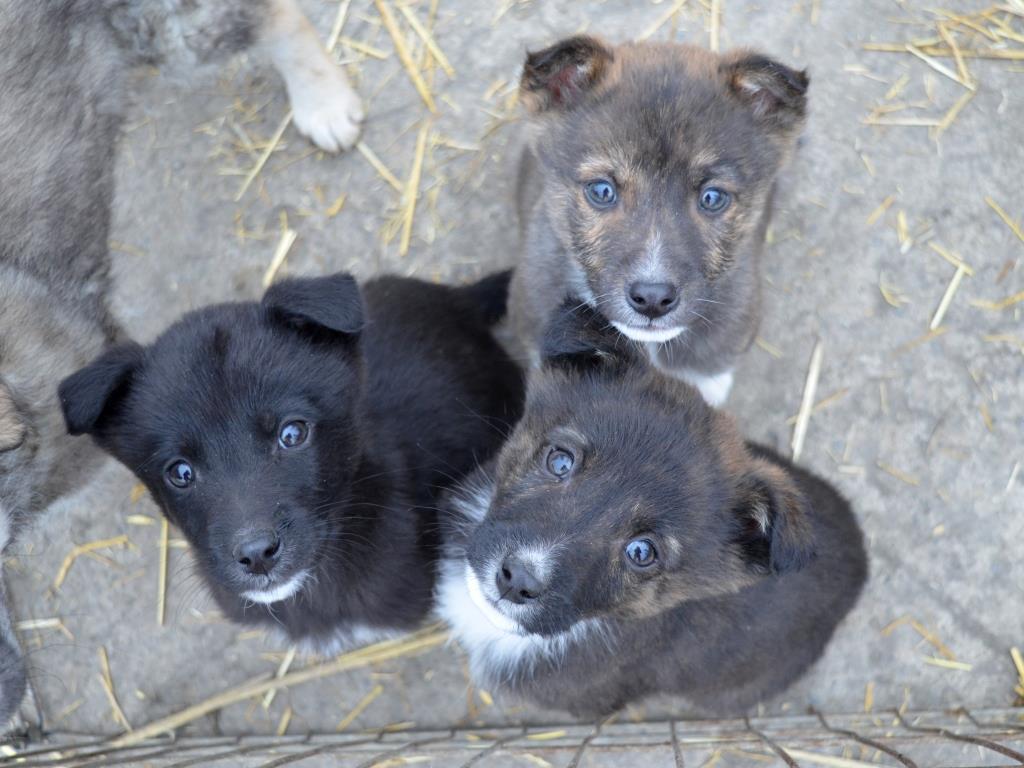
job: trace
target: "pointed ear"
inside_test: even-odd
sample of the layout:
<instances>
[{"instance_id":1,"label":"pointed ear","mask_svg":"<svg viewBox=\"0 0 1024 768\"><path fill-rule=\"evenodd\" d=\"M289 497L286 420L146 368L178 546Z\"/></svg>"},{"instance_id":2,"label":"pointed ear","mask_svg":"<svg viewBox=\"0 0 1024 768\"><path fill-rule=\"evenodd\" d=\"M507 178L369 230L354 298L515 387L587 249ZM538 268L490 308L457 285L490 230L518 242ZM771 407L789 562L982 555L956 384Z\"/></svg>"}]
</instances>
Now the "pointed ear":
<instances>
[{"instance_id":1,"label":"pointed ear","mask_svg":"<svg viewBox=\"0 0 1024 768\"><path fill-rule=\"evenodd\" d=\"M141 346L132 341L112 348L88 365L62 381L58 390L68 432L73 435L96 433L104 417L115 403L126 395L129 390L132 378L141 367L144 351Z\"/></svg>"},{"instance_id":2,"label":"pointed ear","mask_svg":"<svg viewBox=\"0 0 1024 768\"><path fill-rule=\"evenodd\" d=\"M559 368L568 368L580 371L598 369L621 370L637 360L637 352L630 340L618 332L605 317L585 303L571 296L553 314L546 329L541 352L543 366Z\"/></svg>"},{"instance_id":3,"label":"pointed ear","mask_svg":"<svg viewBox=\"0 0 1024 768\"><path fill-rule=\"evenodd\" d=\"M327 332L350 336L359 333L364 325L363 302L358 286L354 278L346 273L338 273L327 277L291 279L272 285L265 294L261 304L271 319L302 331Z\"/></svg>"},{"instance_id":4,"label":"pointed ear","mask_svg":"<svg viewBox=\"0 0 1024 768\"><path fill-rule=\"evenodd\" d=\"M0 380L0 453L14 449L20 446L25 438L28 428L14 401L13 395L5 384Z\"/></svg>"},{"instance_id":5,"label":"pointed ear","mask_svg":"<svg viewBox=\"0 0 1024 768\"><path fill-rule=\"evenodd\" d=\"M615 59L612 49L601 41L590 36L574 36L560 41L549 47L537 52L529 53L525 63L520 85L521 98L529 110L536 113L553 108L570 108L579 102L581 98L603 78L609 65Z\"/></svg>"},{"instance_id":6,"label":"pointed ear","mask_svg":"<svg viewBox=\"0 0 1024 768\"><path fill-rule=\"evenodd\" d=\"M815 557L813 537L807 517L807 501L789 475L780 467L762 459L753 459L740 482L734 511L738 518L739 528L738 542L749 564L757 572L779 574L800 570Z\"/></svg>"},{"instance_id":7,"label":"pointed ear","mask_svg":"<svg viewBox=\"0 0 1024 768\"><path fill-rule=\"evenodd\" d=\"M720 66L727 78L730 89L737 98L749 105L758 119L776 126L780 130L794 130L802 124L806 111L806 97L809 81L806 71L795 70L764 56L743 52L726 57Z\"/></svg>"}]
</instances>

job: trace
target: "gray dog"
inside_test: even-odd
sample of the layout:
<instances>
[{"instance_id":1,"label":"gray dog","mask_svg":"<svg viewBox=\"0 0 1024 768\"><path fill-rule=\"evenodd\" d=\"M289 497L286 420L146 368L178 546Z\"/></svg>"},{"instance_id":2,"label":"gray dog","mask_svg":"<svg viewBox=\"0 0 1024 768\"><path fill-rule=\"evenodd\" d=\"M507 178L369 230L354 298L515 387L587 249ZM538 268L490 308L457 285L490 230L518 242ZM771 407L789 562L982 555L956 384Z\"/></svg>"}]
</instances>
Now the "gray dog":
<instances>
[{"instance_id":1,"label":"gray dog","mask_svg":"<svg viewBox=\"0 0 1024 768\"><path fill-rule=\"evenodd\" d=\"M116 141L125 110L125 73L130 64L184 58L189 64L211 61L257 43L267 48L289 90L296 126L325 150L350 147L358 135L362 107L341 71L329 58L293 0L9 0L0 4L0 550L16 539L33 517L61 495L83 483L100 456L88 443L66 436L56 384L94 358L120 334L105 304L109 285L108 241ZM25 670L0 583L0 728L15 714L27 687Z\"/></svg>"}]
</instances>

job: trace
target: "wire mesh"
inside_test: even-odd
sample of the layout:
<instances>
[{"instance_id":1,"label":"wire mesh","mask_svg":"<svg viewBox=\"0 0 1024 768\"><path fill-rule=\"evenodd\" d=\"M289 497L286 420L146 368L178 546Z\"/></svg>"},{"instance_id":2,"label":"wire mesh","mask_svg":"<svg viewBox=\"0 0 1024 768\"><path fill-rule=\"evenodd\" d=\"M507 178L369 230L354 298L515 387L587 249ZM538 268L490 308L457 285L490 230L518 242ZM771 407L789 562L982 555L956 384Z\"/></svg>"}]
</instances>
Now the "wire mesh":
<instances>
[{"instance_id":1,"label":"wire mesh","mask_svg":"<svg viewBox=\"0 0 1024 768\"><path fill-rule=\"evenodd\" d=\"M396 768L405 764L449 768L535 766L557 768L602 768L606 766L640 766L658 768L757 766L825 766L833 768L864 768L881 765L914 768L987 768L991 766L1024 766L1024 709L957 710L948 712L883 712L853 715L826 715L816 712L801 716L720 720L684 720L612 723L559 727L483 728L360 734L312 734L301 736L180 737L152 740L129 747L116 747L102 739L57 732L31 742L8 745L0 765L39 766L149 766L159 768L257 766L264 768L283 766L358 768Z\"/></svg>"}]
</instances>

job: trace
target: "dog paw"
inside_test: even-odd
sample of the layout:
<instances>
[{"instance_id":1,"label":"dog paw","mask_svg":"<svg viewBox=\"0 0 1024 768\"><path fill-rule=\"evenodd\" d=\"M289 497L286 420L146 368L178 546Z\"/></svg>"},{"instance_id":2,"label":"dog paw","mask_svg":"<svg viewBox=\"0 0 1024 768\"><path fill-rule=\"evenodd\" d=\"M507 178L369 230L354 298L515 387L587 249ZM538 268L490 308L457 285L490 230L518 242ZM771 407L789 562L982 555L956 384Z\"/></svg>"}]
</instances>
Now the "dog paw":
<instances>
[{"instance_id":1,"label":"dog paw","mask_svg":"<svg viewBox=\"0 0 1024 768\"><path fill-rule=\"evenodd\" d=\"M295 127L319 148L332 153L349 149L355 144L359 136L364 115L359 95L353 90L343 72L331 63L327 68L319 67L305 72L297 82L290 83L289 92Z\"/></svg>"}]
</instances>

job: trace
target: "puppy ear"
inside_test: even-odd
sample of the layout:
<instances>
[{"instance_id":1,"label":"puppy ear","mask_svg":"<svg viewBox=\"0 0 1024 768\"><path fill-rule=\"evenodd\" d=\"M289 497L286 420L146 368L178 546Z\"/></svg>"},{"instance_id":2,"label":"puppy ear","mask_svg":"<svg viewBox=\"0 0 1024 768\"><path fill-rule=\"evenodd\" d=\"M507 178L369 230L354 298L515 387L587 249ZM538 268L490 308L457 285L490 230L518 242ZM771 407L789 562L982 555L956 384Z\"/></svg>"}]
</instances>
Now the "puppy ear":
<instances>
[{"instance_id":1,"label":"puppy ear","mask_svg":"<svg viewBox=\"0 0 1024 768\"><path fill-rule=\"evenodd\" d=\"M144 349L133 341L112 348L88 365L60 382L58 391L68 431L72 435L95 434L103 418L116 401L122 399L128 391L132 378L142 365Z\"/></svg>"},{"instance_id":2,"label":"puppy ear","mask_svg":"<svg viewBox=\"0 0 1024 768\"><path fill-rule=\"evenodd\" d=\"M0 380L0 453L18 448L24 440L27 432L27 427L14 401L13 395L5 384Z\"/></svg>"},{"instance_id":3,"label":"puppy ear","mask_svg":"<svg viewBox=\"0 0 1024 768\"><path fill-rule=\"evenodd\" d=\"M807 501L785 470L763 459L754 459L740 481L735 509L739 526L738 542L748 563L758 572L780 574L800 570L815 557L813 537L807 517Z\"/></svg>"},{"instance_id":4,"label":"puppy ear","mask_svg":"<svg viewBox=\"0 0 1024 768\"><path fill-rule=\"evenodd\" d=\"M605 317L585 303L571 296L553 314L546 329L542 345L541 356L545 366L568 368L576 370L591 370L601 368L613 370L624 368L636 360L637 353L630 341L616 330Z\"/></svg>"},{"instance_id":5,"label":"puppy ear","mask_svg":"<svg viewBox=\"0 0 1024 768\"><path fill-rule=\"evenodd\" d=\"M339 273L325 277L289 279L273 285L267 290L261 303L272 319L301 330L317 329L347 335L359 334L364 324L363 301L355 278L346 273Z\"/></svg>"},{"instance_id":6,"label":"puppy ear","mask_svg":"<svg viewBox=\"0 0 1024 768\"><path fill-rule=\"evenodd\" d=\"M567 109L577 104L583 95L601 80L614 57L612 49L598 39L587 36L574 36L563 40L541 51L528 53L520 84L521 97L529 110L536 113L553 108Z\"/></svg>"},{"instance_id":7,"label":"puppy ear","mask_svg":"<svg viewBox=\"0 0 1024 768\"><path fill-rule=\"evenodd\" d=\"M725 59L721 66L728 80L729 87L736 97L749 105L758 119L774 124L783 130L791 130L802 124L806 110L806 97L809 81L806 71L795 70L762 55L741 52Z\"/></svg>"}]
</instances>

